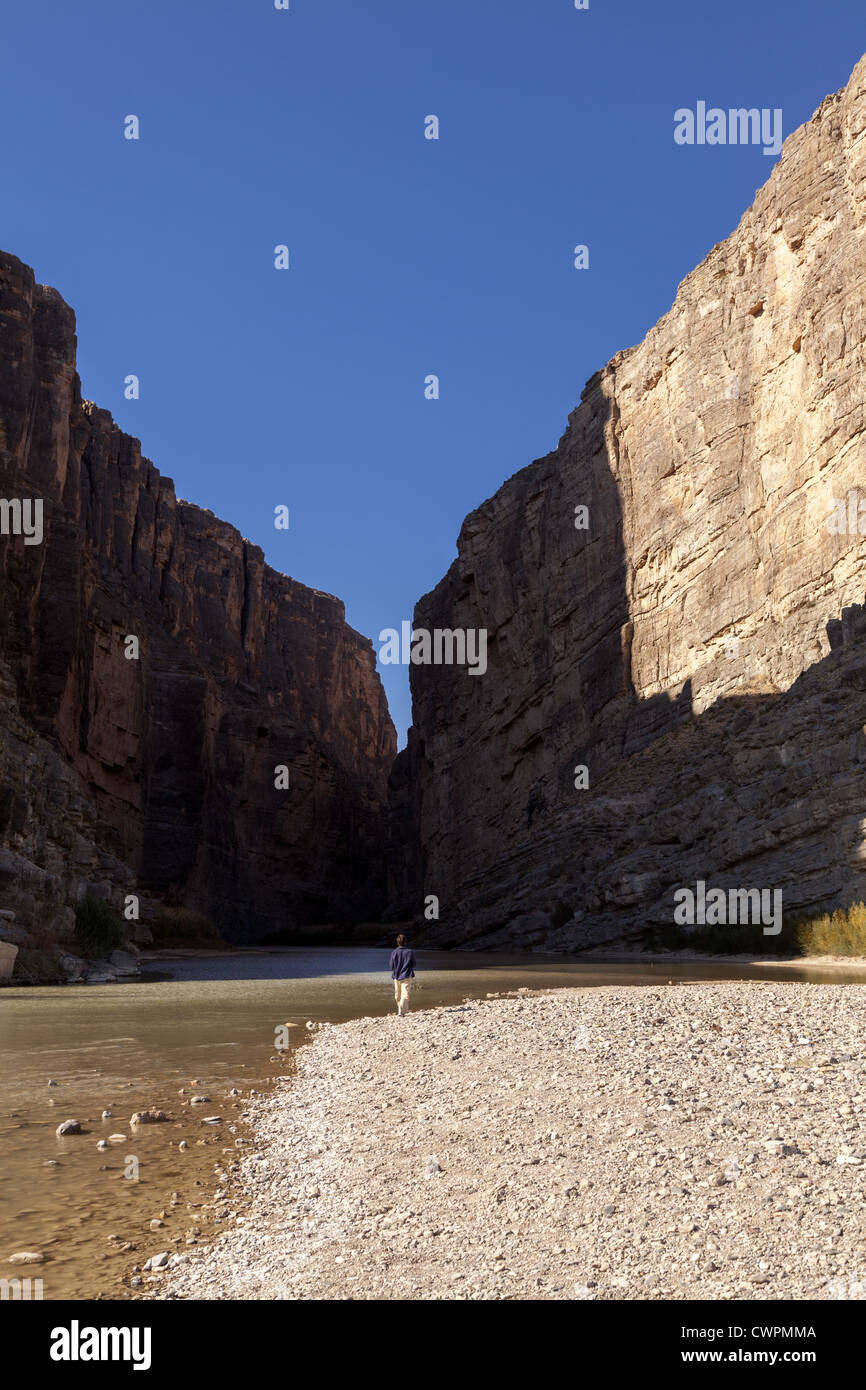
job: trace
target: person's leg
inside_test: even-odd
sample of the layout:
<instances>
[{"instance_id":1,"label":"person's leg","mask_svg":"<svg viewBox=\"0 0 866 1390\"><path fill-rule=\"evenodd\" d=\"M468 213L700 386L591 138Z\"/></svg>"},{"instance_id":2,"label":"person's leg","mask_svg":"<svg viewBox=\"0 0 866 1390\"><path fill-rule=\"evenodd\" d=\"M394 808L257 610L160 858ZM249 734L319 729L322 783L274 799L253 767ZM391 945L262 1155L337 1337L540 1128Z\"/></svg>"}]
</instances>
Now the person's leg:
<instances>
[{"instance_id":1,"label":"person's leg","mask_svg":"<svg viewBox=\"0 0 866 1390\"><path fill-rule=\"evenodd\" d=\"M394 982L394 994L398 1015L401 1011L400 1003L401 997L401 982L395 979Z\"/></svg>"},{"instance_id":2,"label":"person's leg","mask_svg":"<svg viewBox=\"0 0 866 1390\"><path fill-rule=\"evenodd\" d=\"M402 994L400 1004L400 1012L404 1015L408 1013L410 995L412 982L410 978L402 982Z\"/></svg>"}]
</instances>

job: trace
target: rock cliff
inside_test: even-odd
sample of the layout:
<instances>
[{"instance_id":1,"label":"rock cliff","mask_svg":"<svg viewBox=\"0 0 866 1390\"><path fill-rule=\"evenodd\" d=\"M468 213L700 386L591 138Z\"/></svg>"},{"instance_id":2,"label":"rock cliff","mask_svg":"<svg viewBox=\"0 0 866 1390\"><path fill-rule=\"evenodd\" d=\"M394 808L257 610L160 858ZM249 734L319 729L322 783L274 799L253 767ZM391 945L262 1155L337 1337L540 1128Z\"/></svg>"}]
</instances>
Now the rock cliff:
<instances>
[{"instance_id":1,"label":"rock cliff","mask_svg":"<svg viewBox=\"0 0 866 1390\"><path fill-rule=\"evenodd\" d=\"M671 921L673 890L700 877L721 885L782 887L786 909L845 904L866 896L865 748L866 642L859 608L866 591L866 64L862 59L844 90L824 101L810 122L791 134L771 175L735 231L682 282L671 309L636 347L620 353L589 382L556 450L522 470L465 520L448 575L416 606L415 628L488 630L488 669L482 677L456 665L411 667L414 728L391 777L394 818L417 833L391 832L391 915L418 912L425 894L439 897L440 919L430 924L431 941L571 949L626 937L654 921Z\"/></svg>"},{"instance_id":2,"label":"rock cliff","mask_svg":"<svg viewBox=\"0 0 866 1390\"><path fill-rule=\"evenodd\" d=\"M1 254L0 270L0 583L0 909L16 914L17 928L67 931L78 894L91 887L121 907L128 892L151 904L166 900L207 913L228 937L249 941L308 922L370 916L381 902L383 818L395 739L370 642L347 626L341 601L295 582L265 565L261 551L211 513L176 499L174 489L105 412L80 399L73 310L14 256ZM16 505L38 499L44 504L41 544L27 510ZM275 787L275 767L288 768L288 790Z\"/></svg>"},{"instance_id":3,"label":"rock cliff","mask_svg":"<svg viewBox=\"0 0 866 1390\"><path fill-rule=\"evenodd\" d=\"M228 936L245 941L312 922L370 916L382 905L382 858L388 856L390 917L420 914L425 897L437 897L440 917L426 925L431 943L572 950L633 937L672 918L674 890L702 879L721 887L782 888L786 910L843 905L866 897L866 479L866 58L847 84L786 140L780 160L736 230L682 282L672 308L636 347L620 353L589 382L556 450L520 472L464 521L454 565L414 612L416 629L487 632L485 673L457 664L411 665L414 725L399 758L370 643L346 626L341 603L274 572L232 526L183 501L108 414L80 398L72 310L13 256L0 256L0 899L6 941L25 930L68 931L75 899L89 887L119 903L127 893L204 910ZM276 766L289 769L289 789L274 787ZM30 499L43 503L39 540Z\"/></svg>"}]
</instances>

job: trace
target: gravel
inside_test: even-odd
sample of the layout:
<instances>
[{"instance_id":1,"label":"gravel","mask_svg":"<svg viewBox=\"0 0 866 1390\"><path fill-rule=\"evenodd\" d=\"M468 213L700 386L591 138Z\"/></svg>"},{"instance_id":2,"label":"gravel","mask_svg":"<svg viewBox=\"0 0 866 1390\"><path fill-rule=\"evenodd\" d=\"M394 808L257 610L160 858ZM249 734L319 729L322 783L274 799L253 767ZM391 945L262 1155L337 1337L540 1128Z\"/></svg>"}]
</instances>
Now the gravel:
<instances>
[{"instance_id":1,"label":"gravel","mask_svg":"<svg viewBox=\"0 0 866 1390\"><path fill-rule=\"evenodd\" d=\"M817 1299L866 1297L866 1249L862 1197L866 1155L866 986L743 981L660 987L618 987L515 994L452 1007L326 1026L297 1055L297 1074L250 1104L256 1145L217 1197L235 1213L236 1227L161 1275L149 1275L148 1296L178 1299Z\"/></svg>"}]
</instances>

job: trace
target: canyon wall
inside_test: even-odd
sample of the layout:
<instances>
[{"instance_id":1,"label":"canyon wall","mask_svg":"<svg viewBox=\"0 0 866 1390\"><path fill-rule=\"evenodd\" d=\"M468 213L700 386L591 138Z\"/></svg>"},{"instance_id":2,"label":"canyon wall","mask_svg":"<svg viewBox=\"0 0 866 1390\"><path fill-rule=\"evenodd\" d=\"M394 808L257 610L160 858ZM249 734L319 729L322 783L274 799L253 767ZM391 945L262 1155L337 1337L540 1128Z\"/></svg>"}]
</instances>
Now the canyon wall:
<instances>
[{"instance_id":1,"label":"canyon wall","mask_svg":"<svg viewBox=\"0 0 866 1390\"><path fill-rule=\"evenodd\" d=\"M228 937L248 941L322 921L370 918L382 907L386 856L391 917L421 920L425 898L437 897L439 917L424 923L429 943L573 950L632 938L671 920L674 890L702 878L718 886L782 888L787 910L848 904L866 897L866 617L866 489L863 452L866 395L866 59L846 86L786 140L780 160L736 230L681 285L672 308L639 345L619 354L589 382L556 450L518 473L463 523L455 564L415 609L416 628L488 631L487 672L472 676L464 665L411 665L414 726L399 758L370 642L346 626L342 603L273 571L234 528L184 501L105 412L80 398L72 310L13 256L0 254L0 502L7 533L14 499L43 500L44 538L0 534L0 921L47 934L69 931L76 899L90 887L120 906L126 894L205 911ZM274 787L276 766L288 767L289 790Z\"/></svg>"},{"instance_id":2,"label":"canyon wall","mask_svg":"<svg viewBox=\"0 0 866 1390\"><path fill-rule=\"evenodd\" d=\"M388 775L396 744L370 641L347 626L341 601L295 582L265 565L261 551L211 513L176 499L172 480L161 475L107 413L80 398L74 314L55 290L36 284L31 270L12 255L0 254L0 498L44 500L44 539L37 545L14 533L12 512L0 548L0 910L16 914L18 929L68 930L77 897L90 886L121 907L126 892L203 911L233 940L252 940L310 922L367 918L382 907L382 851ZM275 788L276 766L288 767L289 790ZM138 659L128 659L130 635L138 639Z\"/></svg>"},{"instance_id":3,"label":"canyon wall","mask_svg":"<svg viewBox=\"0 0 866 1390\"><path fill-rule=\"evenodd\" d=\"M425 924L430 942L569 949L627 938L672 917L673 890L700 877L722 886L781 886L787 910L848 903L866 897L864 750L866 651L859 608L866 594L866 541L856 518L861 497L866 528L866 58L843 91L826 99L809 122L789 136L768 181L738 226L681 284L672 308L637 346L619 354L589 382L556 450L518 473L463 522L455 563L415 610L416 628L488 629L488 669L482 677L459 666L412 666L413 730L392 774L391 915L419 914L425 894L439 897L439 919Z\"/></svg>"}]
</instances>

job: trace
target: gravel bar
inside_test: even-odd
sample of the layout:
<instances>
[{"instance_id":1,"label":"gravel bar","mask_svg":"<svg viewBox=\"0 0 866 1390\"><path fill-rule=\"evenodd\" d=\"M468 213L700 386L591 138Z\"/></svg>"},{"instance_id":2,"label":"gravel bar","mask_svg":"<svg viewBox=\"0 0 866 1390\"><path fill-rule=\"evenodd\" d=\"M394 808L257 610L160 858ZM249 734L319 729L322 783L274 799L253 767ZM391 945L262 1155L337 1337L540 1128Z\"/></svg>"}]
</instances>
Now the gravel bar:
<instances>
[{"instance_id":1,"label":"gravel bar","mask_svg":"<svg viewBox=\"0 0 866 1390\"><path fill-rule=\"evenodd\" d=\"M612 987L492 996L453 1007L325 1026L297 1053L297 1074L254 1103L255 1151L224 1177L218 1202L230 1227L208 1248L170 1257L166 1271L148 1275L145 1296L176 1299L790 1300L866 1298L866 1239L864 1235L866 986L745 981L654 987Z\"/></svg>"}]
</instances>

